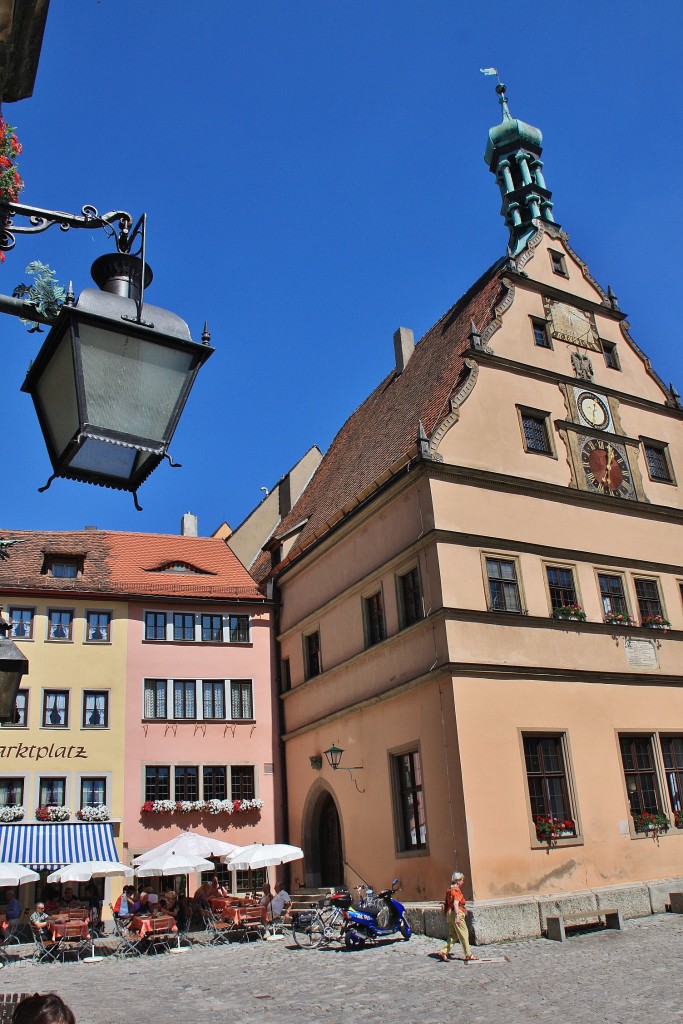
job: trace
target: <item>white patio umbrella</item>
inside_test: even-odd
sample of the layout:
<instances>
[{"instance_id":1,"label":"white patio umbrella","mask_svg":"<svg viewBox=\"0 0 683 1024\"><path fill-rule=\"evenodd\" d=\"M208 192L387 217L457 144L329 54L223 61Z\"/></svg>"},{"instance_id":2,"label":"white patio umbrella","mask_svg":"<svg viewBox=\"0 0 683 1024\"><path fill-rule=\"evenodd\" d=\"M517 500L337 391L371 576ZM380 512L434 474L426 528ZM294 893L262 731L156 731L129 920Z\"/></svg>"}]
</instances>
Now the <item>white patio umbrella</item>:
<instances>
[{"instance_id":1,"label":"white patio umbrella","mask_svg":"<svg viewBox=\"0 0 683 1024\"><path fill-rule=\"evenodd\" d=\"M231 869L242 870L255 870L261 868L279 865L290 862L303 859L305 855L300 848L286 844L261 844L257 843L237 849L234 853L222 858Z\"/></svg>"},{"instance_id":2,"label":"white patio umbrella","mask_svg":"<svg viewBox=\"0 0 683 1024\"><path fill-rule=\"evenodd\" d=\"M135 867L136 874L140 877L179 875L184 875L211 870L215 867L211 861L197 855L183 854L171 849L170 852L161 853L139 865Z\"/></svg>"},{"instance_id":3,"label":"white patio umbrella","mask_svg":"<svg viewBox=\"0 0 683 1024\"><path fill-rule=\"evenodd\" d=\"M60 867L49 875L47 879L47 883L65 883L86 882L93 878L122 876L131 878L134 874L134 869L118 862L98 861L88 861Z\"/></svg>"},{"instance_id":4,"label":"white patio umbrella","mask_svg":"<svg viewBox=\"0 0 683 1024\"><path fill-rule=\"evenodd\" d=\"M86 882L97 877L113 877L117 876L132 877L134 873L133 869L121 863L106 861L97 861L93 860L67 865L59 868L50 874L47 879L48 883L63 883ZM91 921L90 938L91 949L90 956L83 958L83 962L94 963L102 961L104 958L95 954L94 935Z\"/></svg>"},{"instance_id":5,"label":"white patio umbrella","mask_svg":"<svg viewBox=\"0 0 683 1024\"><path fill-rule=\"evenodd\" d=\"M20 864L6 862L8 863L0 863L0 886L16 886L36 881L40 878L40 874Z\"/></svg>"},{"instance_id":6,"label":"white patio umbrella","mask_svg":"<svg viewBox=\"0 0 683 1024\"><path fill-rule=\"evenodd\" d=\"M256 843L242 848L227 857L223 858L231 869L242 870L265 868L303 859L304 855L300 848L286 844L260 844ZM273 923L269 939L274 941L284 937L280 935L276 935Z\"/></svg>"},{"instance_id":7,"label":"white patio umbrella","mask_svg":"<svg viewBox=\"0 0 683 1024\"><path fill-rule=\"evenodd\" d=\"M212 856L217 857L223 857L240 848L233 844L205 835L188 831L184 831L172 839L135 858L132 863L137 866L154 859L158 856L174 851L178 854L207 858Z\"/></svg>"}]
</instances>

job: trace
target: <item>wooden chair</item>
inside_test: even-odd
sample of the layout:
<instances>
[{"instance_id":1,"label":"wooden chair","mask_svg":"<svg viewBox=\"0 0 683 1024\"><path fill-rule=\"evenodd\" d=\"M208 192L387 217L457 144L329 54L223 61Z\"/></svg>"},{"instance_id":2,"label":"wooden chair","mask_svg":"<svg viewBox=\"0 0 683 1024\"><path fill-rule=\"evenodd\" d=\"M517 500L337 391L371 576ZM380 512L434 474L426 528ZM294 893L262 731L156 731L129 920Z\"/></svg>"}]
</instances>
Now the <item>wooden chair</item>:
<instances>
[{"instance_id":1,"label":"wooden chair","mask_svg":"<svg viewBox=\"0 0 683 1024\"><path fill-rule=\"evenodd\" d=\"M148 944L148 949L154 949L158 947L164 951L169 952L171 944L176 942L176 935L172 930L174 920L170 917L158 917L151 920L151 928L146 937Z\"/></svg>"},{"instance_id":2,"label":"wooden chair","mask_svg":"<svg viewBox=\"0 0 683 1024\"><path fill-rule=\"evenodd\" d=\"M241 941L249 942L251 938L256 938L263 939L265 935L266 926L263 919L263 908L259 906L241 908L237 919L231 929L233 933L239 932L241 936Z\"/></svg>"}]
</instances>

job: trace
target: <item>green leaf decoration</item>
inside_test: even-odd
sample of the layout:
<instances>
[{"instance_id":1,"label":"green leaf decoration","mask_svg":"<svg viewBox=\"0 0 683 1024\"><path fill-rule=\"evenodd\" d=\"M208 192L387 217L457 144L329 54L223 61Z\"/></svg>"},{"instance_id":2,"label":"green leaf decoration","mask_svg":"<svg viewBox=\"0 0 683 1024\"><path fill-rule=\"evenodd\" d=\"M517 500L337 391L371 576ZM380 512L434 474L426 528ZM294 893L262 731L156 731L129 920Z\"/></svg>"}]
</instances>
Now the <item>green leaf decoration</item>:
<instances>
[{"instance_id":1,"label":"green leaf decoration","mask_svg":"<svg viewBox=\"0 0 683 1024\"><path fill-rule=\"evenodd\" d=\"M13 291L13 296L21 299L34 306L39 313L52 321L56 319L62 307L66 294L65 288L58 284L55 271L47 265L37 261L32 261L26 268L26 273L34 276L34 283L30 285L21 283ZM30 333L41 332L42 328L38 322L27 319L21 318L23 323L28 327Z\"/></svg>"}]
</instances>

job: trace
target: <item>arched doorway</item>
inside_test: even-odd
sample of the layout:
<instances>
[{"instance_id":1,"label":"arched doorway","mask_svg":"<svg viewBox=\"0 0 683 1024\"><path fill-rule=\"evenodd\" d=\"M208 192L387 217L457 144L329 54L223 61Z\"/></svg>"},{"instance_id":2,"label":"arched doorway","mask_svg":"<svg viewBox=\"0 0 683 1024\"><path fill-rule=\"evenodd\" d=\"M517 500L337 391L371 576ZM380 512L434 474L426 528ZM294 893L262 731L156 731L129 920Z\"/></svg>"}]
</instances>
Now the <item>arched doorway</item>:
<instances>
[{"instance_id":1,"label":"arched doorway","mask_svg":"<svg viewBox=\"0 0 683 1024\"><path fill-rule=\"evenodd\" d=\"M306 870L306 883L309 887L340 886L344 884L344 846L342 824L336 800L333 792L323 780L319 779L311 787L305 804L302 821L302 846L304 850Z\"/></svg>"},{"instance_id":2,"label":"arched doorway","mask_svg":"<svg viewBox=\"0 0 683 1024\"><path fill-rule=\"evenodd\" d=\"M320 861L321 886L339 886L343 884L344 878L341 832L340 820L335 803L331 796L327 794L320 808L318 829Z\"/></svg>"}]
</instances>

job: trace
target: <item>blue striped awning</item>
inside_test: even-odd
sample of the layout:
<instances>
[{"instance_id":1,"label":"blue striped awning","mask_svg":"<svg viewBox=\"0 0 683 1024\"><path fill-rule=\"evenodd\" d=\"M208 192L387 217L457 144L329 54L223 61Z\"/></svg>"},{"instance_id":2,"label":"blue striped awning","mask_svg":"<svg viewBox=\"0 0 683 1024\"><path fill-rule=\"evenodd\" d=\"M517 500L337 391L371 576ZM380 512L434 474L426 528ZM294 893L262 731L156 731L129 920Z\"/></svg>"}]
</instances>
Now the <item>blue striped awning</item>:
<instances>
[{"instance_id":1,"label":"blue striped awning","mask_svg":"<svg viewBox=\"0 0 683 1024\"><path fill-rule=\"evenodd\" d=\"M112 823L96 823L9 825L0 826L0 862L21 864L36 870L45 869L54 870L60 866L94 860L119 861L114 840Z\"/></svg>"}]
</instances>

